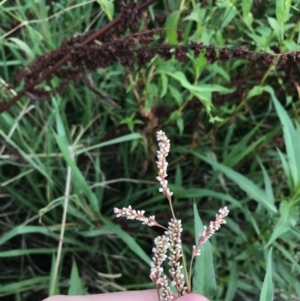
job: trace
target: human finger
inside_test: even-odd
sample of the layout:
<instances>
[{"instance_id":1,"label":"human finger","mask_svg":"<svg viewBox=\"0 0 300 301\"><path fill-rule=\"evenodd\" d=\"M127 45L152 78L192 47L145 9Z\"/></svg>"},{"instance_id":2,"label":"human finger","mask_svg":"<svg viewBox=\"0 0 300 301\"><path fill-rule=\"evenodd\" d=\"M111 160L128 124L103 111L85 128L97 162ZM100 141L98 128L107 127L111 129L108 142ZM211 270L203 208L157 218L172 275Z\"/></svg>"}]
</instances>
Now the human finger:
<instances>
[{"instance_id":1,"label":"human finger","mask_svg":"<svg viewBox=\"0 0 300 301\"><path fill-rule=\"evenodd\" d=\"M52 296L44 300L45 301L142 301L140 300L147 301L158 301L158 297L157 292L156 290L146 290L142 291L131 291L121 292L102 294L89 295L75 296L64 296L62 295Z\"/></svg>"},{"instance_id":2,"label":"human finger","mask_svg":"<svg viewBox=\"0 0 300 301\"><path fill-rule=\"evenodd\" d=\"M183 296L175 300L178 301L210 301L207 298L198 294L187 294Z\"/></svg>"},{"instance_id":3,"label":"human finger","mask_svg":"<svg viewBox=\"0 0 300 301\"><path fill-rule=\"evenodd\" d=\"M158 301L158 296L156 290L145 290L143 291L130 291L113 293L101 294L90 295L76 296L68 296L60 295L49 297L43 301L142 301ZM179 298L175 298L174 301L210 301L203 296L196 294L188 294Z\"/></svg>"}]
</instances>

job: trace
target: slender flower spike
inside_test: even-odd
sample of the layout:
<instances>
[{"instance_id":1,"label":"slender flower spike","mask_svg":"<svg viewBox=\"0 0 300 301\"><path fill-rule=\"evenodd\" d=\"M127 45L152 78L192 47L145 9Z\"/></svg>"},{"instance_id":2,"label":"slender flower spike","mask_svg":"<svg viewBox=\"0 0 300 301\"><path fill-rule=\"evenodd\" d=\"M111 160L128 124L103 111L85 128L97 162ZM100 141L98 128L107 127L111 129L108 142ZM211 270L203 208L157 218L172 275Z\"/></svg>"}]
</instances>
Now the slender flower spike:
<instances>
[{"instance_id":1,"label":"slender flower spike","mask_svg":"<svg viewBox=\"0 0 300 301\"><path fill-rule=\"evenodd\" d=\"M159 236L154 240L155 246L152 251L153 251L154 255L152 258L150 275L150 279L156 284L157 284L157 280L161 277L163 270L161 266L163 262L167 257L166 253L170 245L169 240L169 238L164 235L163 236Z\"/></svg>"},{"instance_id":2,"label":"slender flower spike","mask_svg":"<svg viewBox=\"0 0 300 301\"><path fill-rule=\"evenodd\" d=\"M199 256L200 254L200 249L201 245L207 241L215 232L215 231L219 230L222 224L226 224L226 222L225 217L229 214L229 210L225 207L219 210L219 214L216 214L216 218L215 221L211 221L209 227L204 226L202 232L199 236L199 240L197 246L193 246L192 256Z\"/></svg>"},{"instance_id":3,"label":"slender flower spike","mask_svg":"<svg viewBox=\"0 0 300 301\"><path fill-rule=\"evenodd\" d=\"M183 267L181 264L183 255L183 251L181 238L182 228L181 220L177 220L174 213L172 203L172 192L168 189L167 172L168 163L167 159L170 149L170 141L164 132L160 130L156 133L158 142L157 161L158 175L156 178L160 184L159 192L162 192L168 199L171 211L173 217L168 224L168 229L155 221L155 216L146 217L143 210L134 210L130 205L121 209L114 207L114 212L117 217L125 217L128 219L135 219L149 226L157 226L166 230L164 235L156 237L154 241L155 246L152 250L153 254L151 265L150 278L155 285L159 293L159 301L171 301L173 298L173 294L170 288L170 285L175 287L178 297L179 297L191 292L191 275L189 276L185 265L185 277L182 272ZM191 265L190 270L191 270L193 259L201 253L200 249L201 245L207 241L216 231L220 229L221 225L226 223L225 218L230 211L225 207L219 210L219 214L216 214L216 219L210 223L209 227L204 226L202 233L200 233L197 246L193 245ZM162 264L168 258L169 271L172 279L170 284L164 272ZM184 282L187 281L187 286Z\"/></svg>"},{"instance_id":4,"label":"slender flower spike","mask_svg":"<svg viewBox=\"0 0 300 301\"><path fill-rule=\"evenodd\" d=\"M160 183L162 187L158 191L161 192L165 194L169 200L169 202L173 193L169 190L168 185L168 181L166 180L167 174L167 169L168 163L166 159L169 153L170 149L170 140L169 140L164 132L160 130L160 131L157 132L157 140L159 141L158 146L159 144L159 149L157 152L157 157L158 161L156 161L157 166L158 170L159 170L158 175L156 178Z\"/></svg>"},{"instance_id":5,"label":"slender flower spike","mask_svg":"<svg viewBox=\"0 0 300 301\"><path fill-rule=\"evenodd\" d=\"M116 217L127 217L127 219L135 219L142 222L143 224L147 224L149 226L156 226L163 227L155 221L155 216L145 217L144 215L145 211L143 210L133 210L131 206L130 205L126 208L127 207L121 208L123 209L114 208L114 212L116 215Z\"/></svg>"},{"instance_id":6,"label":"slender flower spike","mask_svg":"<svg viewBox=\"0 0 300 301\"><path fill-rule=\"evenodd\" d=\"M168 281L165 275L157 280L157 283L160 287L159 294L160 292L160 297L162 301L169 301L173 299L173 296L171 290L170 290Z\"/></svg>"},{"instance_id":7,"label":"slender flower spike","mask_svg":"<svg viewBox=\"0 0 300 301\"><path fill-rule=\"evenodd\" d=\"M184 282L184 276L181 272L182 267L180 259L182 256L182 248L181 235L182 229L181 220L176 220L172 219L169 223L168 230L164 233L169 236L170 246L169 264L171 267L170 272L173 279L172 286L175 286L180 295L183 295L187 293L187 288Z\"/></svg>"}]
</instances>

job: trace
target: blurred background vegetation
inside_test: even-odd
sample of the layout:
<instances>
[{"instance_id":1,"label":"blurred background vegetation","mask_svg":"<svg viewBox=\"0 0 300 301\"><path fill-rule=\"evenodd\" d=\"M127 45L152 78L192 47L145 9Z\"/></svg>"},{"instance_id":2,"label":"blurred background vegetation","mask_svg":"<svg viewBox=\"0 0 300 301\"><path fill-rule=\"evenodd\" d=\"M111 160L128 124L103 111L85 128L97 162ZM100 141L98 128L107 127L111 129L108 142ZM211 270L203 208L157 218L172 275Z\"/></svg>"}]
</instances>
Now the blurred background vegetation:
<instances>
[{"instance_id":1,"label":"blurred background vegetation","mask_svg":"<svg viewBox=\"0 0 300 301\"><path fill-rule=\"evenodd\" d=\"M41 300L51 294L78 294L154 288L149 278L149 266L153 241L160 230L140 226L138 222L115 219L113 208L131 206L136 209L142 209L164 224L170 217L168 202L158 191L155 160L157 145L154 134L161 128L171 140L168 179L174 195L174 210L183 223L183 240L187 259L194 243L193 202L197 205L203 223L208 224L220 207L229 206L228 225L211 239L218 289L215 300L258 300L266 272L268 249L273 245L273 275L275 300L300 300L300 250L299 213L300 185L296 179L300 172L297 154L300 126L293 127L290 139L283 135L281 124L285 120L299 122L300 1L219 0L215 1L161 0L144 12L144 19L138 27L165 28L167 32L156 39L171 44L189 45L193 42L237 49L244 45L252 53L295 53L295 63L277 68L275 59L264 65L253 62L244 56L230 60L208 62L205 48L197 57L188 49L186 63L176 59L164 60L156 56L144 67L127 68L117 62L90 75L98 89L115 101L121 108L117 109L106 104L81 81L70 86L63 94L54 96L48 101L33 101L25 97L0 116L1 147L0 152L0 230L0 300ZM120 9L120 1L99 0L83 1L60 0L56 1L5 1L0 1L0 58L1 98L11 97L24 86L15 76L20 68L25 68L37 57L56 49L66 38L100 28L117 15ZM54 78L41 86L48 91L58 84L58 79Z\"/></svg>"}]
</instances>

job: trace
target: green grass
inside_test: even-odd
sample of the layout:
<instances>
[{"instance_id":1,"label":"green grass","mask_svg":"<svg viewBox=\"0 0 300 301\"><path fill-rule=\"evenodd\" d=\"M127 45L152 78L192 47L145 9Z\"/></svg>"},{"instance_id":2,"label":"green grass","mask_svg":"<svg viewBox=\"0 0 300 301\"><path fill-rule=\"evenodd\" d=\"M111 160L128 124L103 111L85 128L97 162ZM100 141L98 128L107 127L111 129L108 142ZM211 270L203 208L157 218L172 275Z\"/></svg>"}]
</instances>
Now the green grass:
<instances>
[{"instance_id":1,"label":"green grass","mask_svg":"<svg viewBox=\"0 0 300 301\"><path fill-rule=\"evenodd\" d=\"M202 53L197 59L189 50L189 59L183 64L173 59L166 62L156 56L145 68L129 70L117 63L104 70L99 70L92 75L95 85L121 106L120 111L107 106L82 83L71 85L63 95L56 95L48 102L34 102L25 97L8 111L0 115L0 137L3 143L0 149L0 230L0 298L4 300L40 300L53 293L70 294L154 288L149 279L149 265L153 241L160 230L140 226L138 222L128 222L114 217L113 208L131 205L164 222L170 218L167 201L158 191L155 162L156 148L155 131L163 129L171 140L171 153L169 159L169 186L174 193L174 210L183 222L187 259L194 239L193 203L196 202L202 222L207 225L221 206L229 206L228 225L211 239L218 291L214 300L257 300L261 294L265 276L270 283L269 272L271 261L275 296L273 300L299 300L300 293L299 284L299 194L299 96L291 78L299 83L299 74L284 69L251 65L244 59L209 64ZM245 46L256 52L280 52L299 51L300 36L298 14L299 0L291 1L291 7L283 6L290 1L232 1L218 0L214 6L211 0L197 5L192 1L182 1L187 13L178 21L168 18L168 34L165 38L176 42L176 28L181 29L185 44L192 41L219 46ZM0 1L0 78L13 86L11 91L5 91L0 87L0 98L8 99L24 85L14 77L20 67L26 67L33 59L58 47L64 38L104 26L109 20L97 1L60 1L45 5L45 1ZM159 1L151 10L155 12L169 12L169 2L173 11L179 10L178 1ZM59 81L55 78L42 85L46 90L57 86ZM154 27L165 27L156 20ZM210 123L215 116L223 120ZM115 2L115 11L119 11L119 3ZM60 236L62 240L61 251L59 247Z\"/></svg>"}]
</instances>

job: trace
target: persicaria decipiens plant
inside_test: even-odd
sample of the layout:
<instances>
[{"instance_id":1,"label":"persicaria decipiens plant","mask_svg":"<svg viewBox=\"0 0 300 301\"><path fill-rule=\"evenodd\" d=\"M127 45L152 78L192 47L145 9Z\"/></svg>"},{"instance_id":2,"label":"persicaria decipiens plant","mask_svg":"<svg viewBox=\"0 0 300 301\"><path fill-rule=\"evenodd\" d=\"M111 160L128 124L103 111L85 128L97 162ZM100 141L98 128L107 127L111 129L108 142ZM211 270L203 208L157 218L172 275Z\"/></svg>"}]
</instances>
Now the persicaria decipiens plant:
<instances>
[{"instance_id":1,"label":"persicaria decipiens plant","mask_svg":"<svg viewBox=\"0 0 300 301\"><path fill-rule=\"evenodd\" d=\"M151 227L155 226L165 229L165 234L155 238L154 243L152 262L150 264L150 278L158 291L159 295L160 301L168 301L172 299L174 295L171 289L171 286L175 287L178 297L192 292L191 287L191 278L188 274L186 264L183 258L183 251L181 237L182 227L181 220L177 219L175 216L172 204L172 193L168 187L168 181L166 180L168 163L166 159L170 150L170 142L166 135L163 131L157 131L157 137L159 148L157 152L157 160L158 174L157 179L160 183L161 187L158 191L163 193L167 197L170 207L172 213L172 217L167 227L160 224L155 220L155 216L146 217L143 210L135 210L130 206L120 209L114 207L114 212L117 217L125 217L128 219L135 219ZM201 247L216 231L220 229L221 225L226 223L225 218L230 211L225 207L219 210L219 214L216 214L216 219L210 222L209 227L204 226L202 233L200 233L198 243L192 247L192 255L189 272L191 274L193 259L201 254ZM172 279L170 283L161 264L167 259L170 267L169 272ZM181 270L184 269L184 274Z\"/></svg>"}]
</instances>

